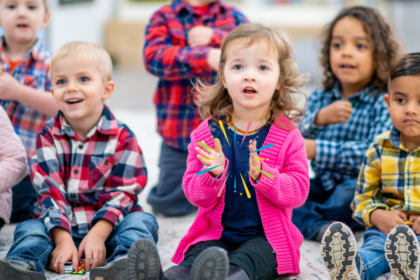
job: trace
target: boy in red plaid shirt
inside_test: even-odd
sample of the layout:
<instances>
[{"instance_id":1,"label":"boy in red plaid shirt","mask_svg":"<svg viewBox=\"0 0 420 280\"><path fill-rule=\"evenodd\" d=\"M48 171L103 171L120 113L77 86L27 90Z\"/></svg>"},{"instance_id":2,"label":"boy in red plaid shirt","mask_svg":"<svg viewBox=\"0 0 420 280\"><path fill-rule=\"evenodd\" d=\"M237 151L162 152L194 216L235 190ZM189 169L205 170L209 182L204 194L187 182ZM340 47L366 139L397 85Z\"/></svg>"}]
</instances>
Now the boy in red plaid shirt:
<instances>
[{"instance_id":1,"label":"boy in red plaid shirt","mask_svg":"<svg viewBox=\"0 0 420 280\"><path fill-rule=\"evenodd\" d=\"M15 232L15 241L4 261L0 261L0 275L4 275L5 279L45 279L44 270L49 259L50 269L63 274L65 262L71 261L75 270L84 254L86 262L86 268L90 273L90 279L136 280L141 278L137 258L142 246L131 246L135 241L140 239L157 242L158 225L155 217L142 211L138 203L138 195L146 184L147 174L141 150L134 135L127 126L116 120L111 112L103 102L113 94L112 65L109 55L99 46L81 42L72 42L61 47L52 58L51 69L52 93L60 109L56 118L48 122L38 136L36 143L36 153L31 162L31 181L38 191L38 200L34 212L38 219L25 221L17 226ZM127 258L130 253L133 257Z\"/></svg>"},{"instance_id":2,"label":"boy in red plaid shirt","mask_svg":"<svg viewBox=\"0 0 420 280\"><path fill-rule=\"evenodd\" d=\"M154 102L157 108L158 130L163 139L159 164L161 171L158 185L151 190L148 201L152 206L154 211L169 216L179 216L188 214L196 208L188 202L182 189L182 178L186 170L186 161L188 154L187 147L190 142L190 134L201 122L198 112L194 104L192 91L195 78L199 76L201 80L212 84L215 80L220 58L220 47L224 38L237 26L248 21L243 14L236 9L217 0L173 0L171 4L163 7L153 15L146 30L146 41L144 51L144 58L146 67L149 72L159 77L159 82L154 97Z\"/></svg>"},{"instance_id":3,"label":"boy in red plaid shirt","mask_svg":"<svg viewBox=\"0 0 420 280\"><path fill-rule=\"evenodd\" d=\"M49 77L50 61L52 53L48 49L44 40L37 38L38 31L48 25L50 18L46 0L1 0L0 5L0 24L4 31L4 35L0 37L0 104L9 116L14 128L25 148L28 158L28 162L35 152L35 140L38 132L49 118L57 115L58 107L50 92L51 83ZM29 173L19 183L12 188L13 194L13 207L11 222L18 222L32 218L30 211L31 207L36 201L37 195L31 183Z\"/></svg>"}]
</instances>

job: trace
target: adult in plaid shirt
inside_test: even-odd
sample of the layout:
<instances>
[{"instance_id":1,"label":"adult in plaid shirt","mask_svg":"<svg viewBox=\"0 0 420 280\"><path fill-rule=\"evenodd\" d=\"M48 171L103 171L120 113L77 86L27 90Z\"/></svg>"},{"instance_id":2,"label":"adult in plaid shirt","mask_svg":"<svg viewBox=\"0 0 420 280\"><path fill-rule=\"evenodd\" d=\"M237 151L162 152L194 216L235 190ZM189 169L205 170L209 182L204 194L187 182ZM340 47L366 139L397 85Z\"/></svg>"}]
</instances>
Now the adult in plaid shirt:
<instances>
[{"instance_id":1,"label":"adult in plaid shirt","mask_svg":"<svg viewBox=\"0 0 420 280\"><path fill-rule=\"evenodd\" d=\"M0 105L4 108L24 146L28 157L28 163L35 152L35 141L37 134L49 117L57 115L58 107L49 91L51 86L49 76L51 53L47 48L45 41L37 38L38 31L48 25L50 18L46 1L42 0L32 1L33 2L21 1L10 2L0 1L0 16L4 34L0 39ZM31 183L29 175L27 175L16 185L12 188L13 194L13 207L11 222L19 222L24 220L31 219L31 207L36 201L37 195Z\"/></svg>"},{"instance_id":2,"label":"adult in plaid shirt","mask_svg":"<svg viewBox=\"0 0 420 280\"><path fill-rule=\"evenodd\" d=\"M178 216L188 214L196 208L188 202L182 189L182 178L186 170L187 147L190 142L190 134L198 126L201 121L195 105L192 91L194 80L197 77L209 83L214 82L220 58L220 47L223 40L235 27L248 21L238 10L217 0L174 0L171 4L163 7L153 15L146 30L146 41L144 49L144 59L147 70L160 78L154 97L154 102L157 108L158 130L163 139L159 164L161 171L158 184L151 191L147 201L152 205L154 211L169 216Z\"/></svg>"},{"instance_id":3,"label":"adult in plaid shirt","mask_svg":"<svg viewBox=\"0 0 420 280\"><path fill-rule=\"evenodd\" d=\"M73 42L60 47L52 58L52 91L60 110L55 119L48 122L38 136L36 144L37 150L31 164L31 179L38 192L38 203L34 214L37 219L23 222L15 229L15 241L2 267L8 279L21 279L25 271L32 271L34 279L46 279L43 275L47 260L51 257L50 266L56 272L63 273L65 261L72 261L73 267L77 267L83 255L86 259L86 269L91 271L90 275L91 279L101 278L121 280L143 278L134 275L128 264L129 260L126 256L131 245L140 238L147 238L157 243L157 221L152 215L142 212L137 196L146 184L147 175L142 153L133 134L127 126L116 120L103 102L112 95L114 87L112 80L112 65L110 57L100 46L81 42ZM106 261L106 267L100 267ZM132 270L139 265L132 265Z\"/></svg>"},{"instance_id":4,"label":"adult in plaid shirt","mask_svg":"<svg viewBox=\"0 0 420 280\"><path fill-rule=\"evenodd\" d=\"M341 221L353 228L361 226L352 217L351 203L354 197L358 174L365 154L373 139L390 128L392 123L384 100L390 67L395 60L398 46L393 38L388 25L378 12L368 7L356 6L343 9L327 29L321 58L326 76L323 89L319 89L309 96L305 116L301 123L301 131L304 136L308 159L312 160L312 167L317 177L311 179L309 195L304 205L294 210L292 220L306 238L320 241L329 225L336 221Z\"/></svg>"}]
</instances>

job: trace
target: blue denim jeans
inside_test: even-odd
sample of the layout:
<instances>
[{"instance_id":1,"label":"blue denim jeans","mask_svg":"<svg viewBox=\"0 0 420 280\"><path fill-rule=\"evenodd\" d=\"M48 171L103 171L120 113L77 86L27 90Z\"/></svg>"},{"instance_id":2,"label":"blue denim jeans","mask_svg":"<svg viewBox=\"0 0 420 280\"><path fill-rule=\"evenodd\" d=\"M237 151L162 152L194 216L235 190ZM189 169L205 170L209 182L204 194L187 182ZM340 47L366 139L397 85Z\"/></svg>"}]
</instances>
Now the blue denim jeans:
<instances>
[{"instance_id":1,"label":"blue denim jeans","mask_svg":"<svg viewBox=\"0 0 420 280\"><path fill-rule=\"evenodd\" d=\"M305 238L309 240L315 237L321 228L323 226L331 221L339 221L346 224L353 229L363 229L352 217L352 210L350 206L354 196L357 183L357 180L348 180L336 186L330 191L325 190L320 179L318 178L310 179L310 190L309 195L305 203L300 207L293 210L292 221L302 233Z\"/></svg>"},{"instance_id":2,"label":"blue denim jeans","mask_svg":"<svg viewBox=\"0 0 420 280\"><path fill-rule=\"evenodd\" d=\"M385 257L385 246L387 235L381 232L376 228L370 228L365 231L364 236L364 244L358 251L361 261L361 263L357 263L360 275L362 280L368 280L375 279L381 275L390 271L388 263ZM418 234L417 238L420 243L420 237Z\"/></svg>"},{"instance_id":3,"label":"blue denim jeans","mask_svg":"<svg viewBox=\"0 0 420 280\"><path fill-rule=\"evenodd\" d=\"M5 259L10 259L21 260L34 267L41 273L45 273L45 268L49 258L55 247L54 243L49 236L42 219L36 220L28 220L18 225L15 230L14 237L14 242ZM133 212L126 216L118 227L116 227L105 242L107 263L112 261L119 255L125 255L132 244L139 239L143 238L147 238L157 243L158 239L158 224L156 218L151 214L143 212ZM81 242L86 235L81 235L73 230L72 235L74 243L77 249Z\"/></svg>"}]
</instances>

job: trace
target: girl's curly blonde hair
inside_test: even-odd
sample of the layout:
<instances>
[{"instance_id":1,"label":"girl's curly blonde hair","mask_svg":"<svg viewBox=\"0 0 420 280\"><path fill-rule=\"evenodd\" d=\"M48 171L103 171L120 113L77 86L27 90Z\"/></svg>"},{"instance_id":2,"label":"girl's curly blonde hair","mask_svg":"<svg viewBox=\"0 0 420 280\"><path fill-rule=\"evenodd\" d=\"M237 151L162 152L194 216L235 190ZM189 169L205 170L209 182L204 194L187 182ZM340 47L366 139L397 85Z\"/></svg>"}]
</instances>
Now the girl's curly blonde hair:
<instances>
[{"instance_id":1,"label":"girl's curly blonde hair","mask_svg":"<svg viewBox=\"0 0 420 280\"><path fill-rule=\"evenodd\" d=\"M275 91L273 95L270 107L271 115L271 123L278 119L281 114L292 122L298 123L305 110L297 105L299 97L303 97L306 105L306 95L298 89L308 81L307 75L299 75L296 61L293 59L294 53L292 47L287 38L282 32L265 26L261 24L251 23L241 25L232 31L223 42L221 49L221 57L218 72L218 79L215 85L205 85L202 81L198 80L195 88L198 93L198 97L196 101L200 115L204 119L211 117L222 118L226 123L231 120L231 112L233 108L232 100L220 77L224 76L224 68L226 60L226 50L232 44L239 41L245 48L257 43L265 42L269 50L273 50L278 54L280 70L280 75L279 79L280 89Z\"/></svg>"}]
</instances>

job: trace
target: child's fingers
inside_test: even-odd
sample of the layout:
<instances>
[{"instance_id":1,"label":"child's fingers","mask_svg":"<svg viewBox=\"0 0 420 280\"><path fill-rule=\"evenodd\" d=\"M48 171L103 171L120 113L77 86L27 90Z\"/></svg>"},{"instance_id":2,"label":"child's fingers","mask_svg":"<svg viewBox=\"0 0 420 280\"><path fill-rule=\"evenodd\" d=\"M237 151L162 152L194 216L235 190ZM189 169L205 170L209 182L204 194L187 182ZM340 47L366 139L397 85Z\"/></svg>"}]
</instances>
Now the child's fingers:
<instances>
[{"instance_id":1,"label":"child's fingers","mask_svg":"<svg viewBox=\"0 0 420 280\"><path fill-rule=\"evenodd\" d=\"M74 269L77 269L79 264L79 260L81 259L81 255L79 258L78 253L77 251L74 251L72 255L72 264Z\"/></svg>"},{"instance_id":2,"label":"child's fingers","mask_svg":"<svg viewBox=\"0 0 420 280\"><path fill-rule=\"evenodd\" d=\"M208 159L206 158L201 157L203 156L197 155L197 157L202 164L209 166L212 164L210 160L206 160Z\"/></svg>"},{"instance_id":3,"label":"child's fingers","mask_svg":"<svg viewBox=\"0 0 420 280\"><path fill-rule=\"evenodd\" d=\"M398 213L398 215L404 222L407 221L407 214L401 211L396 212Z\"/></svg>"},{"instance_id":4,"label":"child's fingers","mask_svg":"<svg viewBox=\"0 0 420 280\"><path fill-rule=\"evenodd\" d=\"M88 272L90 269L92 258L92 251L88 250L85 253L85 267Z\"/></svg>"},{"instance_id":5,"label":"child's fingers","mask_svg":"<svg viewBox=\"0 0 420 280\"><path fill-rule=\"evenodd\" d=\"M198 147L195 148L195 149L198 154L204 158L207 158L209 155L209 153L208 153L202 149Z\"/></svg>"},{"instance_id":6,"label":"child's fingers","mask_svg":"<svg viewBox=\"0 0 420 280\"><path fill-rule=\"evenodd\" d=\"M220 140L218 138L214 138L215 146L215 148L218 152L223 153L223 152Z\"/></svg>"}]
</instances>

